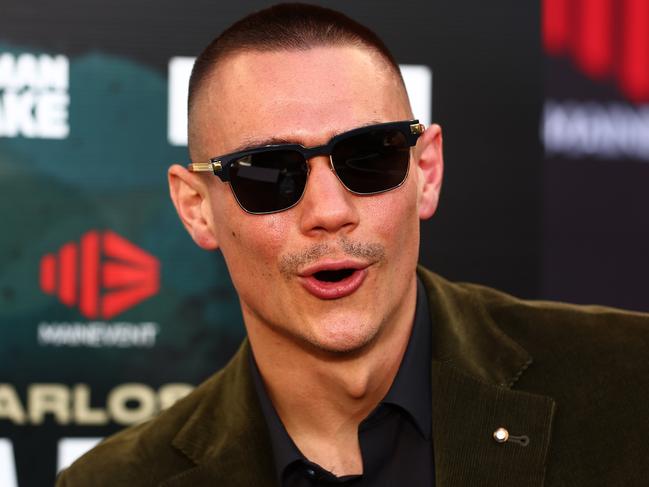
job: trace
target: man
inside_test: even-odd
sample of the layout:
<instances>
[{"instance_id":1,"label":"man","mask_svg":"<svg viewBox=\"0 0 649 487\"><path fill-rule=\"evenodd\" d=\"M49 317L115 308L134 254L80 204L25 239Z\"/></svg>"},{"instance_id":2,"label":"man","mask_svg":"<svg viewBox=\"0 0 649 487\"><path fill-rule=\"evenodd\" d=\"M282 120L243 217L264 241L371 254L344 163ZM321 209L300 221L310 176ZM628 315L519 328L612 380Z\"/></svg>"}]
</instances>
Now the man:
<instances>
[{"instance_id":1,"label":"man","mask_svg":"<svg viewBox=\"0 0 649 487\"><path fill-rule=\"evenodd\" d=\"M645 485L649 474L647 391L649 320L642 314L521 301L481 286L452 284L417 266L420 220L432 217L438 204L442 173L442 139L440 126L423 127L414 119L396 62L375 34L338 13L313 6L289 4L252 14L227 30L198 57L190 83L189 122L190 167L175 165L169 169L170 194L183 224L200 248L222 251L240 301L248 338L229 365L160 416L107 439L60 476L58 485L273 486L346 485L527 486Z\"/></svg>"}]
</instances>

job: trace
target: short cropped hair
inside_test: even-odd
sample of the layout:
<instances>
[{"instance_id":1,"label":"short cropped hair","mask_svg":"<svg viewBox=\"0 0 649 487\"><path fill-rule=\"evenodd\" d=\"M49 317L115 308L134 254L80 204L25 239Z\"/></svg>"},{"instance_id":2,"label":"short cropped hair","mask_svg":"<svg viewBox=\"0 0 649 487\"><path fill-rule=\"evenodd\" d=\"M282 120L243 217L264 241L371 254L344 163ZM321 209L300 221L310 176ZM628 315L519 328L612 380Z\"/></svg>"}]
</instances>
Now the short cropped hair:
<instances>
[{"instance_id":1,"label":"short cropped hair","mask_svg":"<svg viewBox=\"0 0 649 487\"><path fill-rule=\"evenodd\" d=\"M194 99L205 79L219 62L227 56L247 51L277 51L306 50L317 47L332 46L352 46L366 48L379 54L395 72L402 85L403 81L398 64L381 39L370 29L339 12L320 6L298 3L282 3L250 14L235 23L212 41L196 59L191 74L188 93L188 108L191 113Z\"/></svg>"}]
</instances>

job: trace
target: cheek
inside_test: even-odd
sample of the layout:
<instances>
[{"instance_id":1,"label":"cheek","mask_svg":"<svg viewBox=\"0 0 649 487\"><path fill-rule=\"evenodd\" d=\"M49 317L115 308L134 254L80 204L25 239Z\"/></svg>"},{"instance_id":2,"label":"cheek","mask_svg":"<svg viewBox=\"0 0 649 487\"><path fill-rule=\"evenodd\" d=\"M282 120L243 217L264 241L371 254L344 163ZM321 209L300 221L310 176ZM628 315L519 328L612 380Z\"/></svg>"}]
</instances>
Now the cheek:
<instances>
[{"instance_id":1,"label":"cheek","mask_svg":"<svg viewBox=\"0 0 649 487\"><path fill-rule=\"evenodd\" d=\"M277 267L277 257L281 254L288 232L287 224L280 218L280 214L259 216L246 214L238 208L228 216L229 223L222 236L221 249L229 268L232 276L241 277L246 281L248 277L272 274Z\"/></svg>"},{"instance_id":2,"label":"cheek","mask_svg":"<svg viewBox=\"0 0 649 487\"><path fill-rule=\"evenodd\" d=\"M418 228L419 224L417 200L417 189L413 178L408 178L405 184L393 191L384 194L373 202L373 219L375 222L375 227L386 237L391 241L411 238L412 234L409 230ZM369 197L373 199L377 197Z\"/></svg>"},{"instance_id":3,"label":"cheek","mask_svg":"<svg viewBox=\"0 0 649 487\"><path fill-rule=\"evenodd\" d=\"M371 220L374 231L386 245L386 249L390 255L390 260L394 265L394 270L398 273L415 266L418 259L419 247L419 225L418 208L416 194L416 185L407 183L393 192L386 193L381 200L376 200L377 205L373 205Z\"/></svg>"},{"instance_id":4,"label":"cheek","mask_svg":"<svg viewBox=\"0 0 649 487\"><path fill-rule=\"evenodd\" d=\"M217 237L219 247L229 267L233 270L241 266L248 266L253 271L253 263L269 259L278 249L285 239L287 228L286 222L281 218L281 214L265 215L250 215L241 209L235 199L229 187L224 185L212 188L210 199L213 221L213 230Z\"/></svg>"}]
</instances>

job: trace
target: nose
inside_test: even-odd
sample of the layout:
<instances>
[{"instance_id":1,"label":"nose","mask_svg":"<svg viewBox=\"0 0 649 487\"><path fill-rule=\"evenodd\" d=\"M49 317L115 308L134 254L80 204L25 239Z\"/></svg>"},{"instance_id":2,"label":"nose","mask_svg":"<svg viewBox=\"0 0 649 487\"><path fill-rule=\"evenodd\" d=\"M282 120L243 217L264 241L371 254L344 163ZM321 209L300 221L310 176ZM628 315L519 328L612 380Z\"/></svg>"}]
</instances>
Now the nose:
<instances>
[{"instance_id":1,"label":"nose","mask_svg":"<svg viewBox=\"0 0 649 487\"><path fill-rule=\"evenodd\" d=\"M329 157L320 156L312 158L309 162L310 170L306 187L301 202L297 207L300 211L300 224L302 233L315 236L321 233L335 233L341 231L349 232L359 224L359 214L357 204L357 199L362 197L353 194L346 189L333 171Z\"/></svg>"}]
</instances>

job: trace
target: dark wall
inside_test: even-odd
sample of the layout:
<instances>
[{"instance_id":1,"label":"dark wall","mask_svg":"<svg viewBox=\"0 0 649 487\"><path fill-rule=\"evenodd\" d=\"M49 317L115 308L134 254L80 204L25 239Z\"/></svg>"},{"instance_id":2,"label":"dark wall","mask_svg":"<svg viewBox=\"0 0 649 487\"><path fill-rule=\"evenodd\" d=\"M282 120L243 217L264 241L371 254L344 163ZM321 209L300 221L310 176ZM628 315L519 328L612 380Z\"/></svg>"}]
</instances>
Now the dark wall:
<instances>
[{"instance_id":1,"label":"dark wall","mask_svg":"<svg viewBox=\"0 0 649 487\"><path fill-rule=\"evenodd\" d=\"M538 3L503 1L497 2L447 2L435 6L430 18L430 58L435 70L434 91L434 117L444 128L446 174L440 210L433 220L423 224L422 261L449 278L485 283L524 297L537 297L539 292L540 262L540 231L542 150L538 136L538 123L542 99L543 80L539 31Z\"/></svg>"},{"instance_id":2,"label":"dark wall","mask_svg":"<svg viewBox=\"0 0 649 487\"><path fill-rule=\"evenodd\" d=\"M543 21L545 60L545 106L542 130L547 155L544 167L543 268L541 294L548 298L573 302L603 304L645 311L649 310L646 277L649 272L649 227L645 224L649 198L649 52L649 3L629 0L594 2L587 12L574 0L544 2Z\"/></svg>"}]
</instances>

